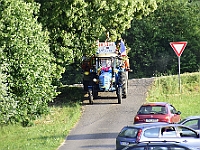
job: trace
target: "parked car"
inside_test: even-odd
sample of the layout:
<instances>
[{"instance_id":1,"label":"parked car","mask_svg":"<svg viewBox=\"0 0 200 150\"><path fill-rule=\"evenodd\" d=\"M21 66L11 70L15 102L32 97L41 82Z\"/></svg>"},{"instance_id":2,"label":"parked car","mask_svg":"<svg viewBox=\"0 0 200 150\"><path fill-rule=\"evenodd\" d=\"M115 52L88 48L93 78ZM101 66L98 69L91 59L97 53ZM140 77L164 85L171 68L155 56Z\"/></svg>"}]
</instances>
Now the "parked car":
<instances>
[{"instance_id":1,"label":"parked car","mask_svg":"<svg viewBox=\"0 0 200 150\"><path fill-rule=\"evenodd\" d=\"M200 132L200 116L190 116L180 121L179 124L181 124L189 127L192 128L197 131Z\"/></svg>"},{"instance_id":2,"label":"parked car","mask_svg":"<svg viewBox=\"0 0 200 150\"><path fill-rule=\"evenodd\" d=\"M198 150L198 149L187 145L183 143L173 142L140 142L142 143L138 143L130 145L122 149L123 150Z\"/></svg>"},{"instance_id":3,"label":"parked car","mask_svg":"<svg viewBox=\"0 0 200 150\"><path fill-rule=\"evenodd\" d=\"M159 122L176 123L180 122L181 118L181 112L176 110L174 106L166 102L150 102L142 105L139 109L135 117L134 118L134 124L139 123L146 123Z\"/></svg>"},{"instance_id":4,"label":"parked car","mask_svg":"<svg viewBox=\"0 0 200 150\"><path fill-rule=\"evenodd\" d=\"M194 130L193 129L183 125L177 124L162 123L158 122L159 123L141 123L123 127L120 132L116 138L116 149L119 150L131 144L132 144L145 141L176 141L182 143L188 144L190 146L200 147L200 142L199 133Z\"/></svg>"}]
</instances>

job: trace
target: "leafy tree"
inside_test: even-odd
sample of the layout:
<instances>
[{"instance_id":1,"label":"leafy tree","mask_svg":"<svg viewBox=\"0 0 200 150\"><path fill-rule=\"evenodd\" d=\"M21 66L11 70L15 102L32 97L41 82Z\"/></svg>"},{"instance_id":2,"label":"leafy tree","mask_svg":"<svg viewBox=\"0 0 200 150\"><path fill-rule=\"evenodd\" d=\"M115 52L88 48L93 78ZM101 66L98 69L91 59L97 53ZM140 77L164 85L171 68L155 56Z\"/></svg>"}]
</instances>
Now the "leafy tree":
<instances>
[{"instance_id":1,"label":"leafy tree","mask_svg":"<svg viewBox=\"0 0 200 150\"><path fill-rule=\"evenodd\" d=\"M181 72L193 72L198 71L199 67L200 55L200 45L198 41L200 37L200 28L199 30L200 23L199 19L200 19L199 7L196 5L192 5L186 1L163 0L163 1L159 3L156 11L148 16L143 18L142 20L138 20L134 19L132 22L132 25L130 29L126 31L124 38L127 39L126 41L131 48L129 55L131 59L130 62L135 75L135 76L139 77L143 77L145 76L150 77L154 75L165 74L178 74L178 64L177 57L172 49L169 44L170 42L175 41L187 41L188 43L186 48L183 53L181 57Z\"/></svg>"},{"instance_id":2,"label":"leafy tree","mask_svg":"<svg viewBox=\"0 0 200 150\"><path fill-rule=\"evenodd\" d=\"M8 92L8 88L6 80L7 77L5 73L6 71L7 65L4 60L2 49L0 49L0 56L1 60L0 67L0 111L0 124L5 124L9 122L10 118L11 118L18 113L16 111L17 103L12 97L12 93L10 93Z\"/></svg>"},{"instance_id":3,"label":"leafy tree","mask_svg":"<svg viewBox=\"0 0 200 150\"><path fill-rule=\"evenodd\" d=\"M11 122L15 121L20 122L25 126L29 125L29 123L39 115L48 113L48 103L57 95L56 91L56 87L52 86L52 78L56 71L56 66L53 62L53 58L50 52L48 44L49 37L47 32L42 30L42 26L37 21L37 14L39 10L39 5L35 3L26 3L21 0L17 1L13 0L0 0L1 9L0 14L0 46L1 66L3 67L1 70L1 76L2 80L0 86L0 88L2 91L0 98L1 104L0 102L1 114L0 123L7 122ZM4 95L6 98L2 99Z\"/></svg>"},{"instance_id":4,"label":"leafy tree","mask_svg":"<svg viewBox=\"0 0 200 150\"><path fill-rule=\"evenodd\" d=\"M73 79L80 75L80 71L72 67L76 66L79 67L80 62L83 55L88 55L95 54L96 50L96 40L99 38L101 41L106 39L106 33L109 32L111 40L113 41L117 40L126 29L130 28L131 20L135 17L140 18L147 15L153 11L157 8L156 0L134 0L136 1L130 0L91 0L71 0L73 1L65 0L53 0L49 1L41 0L37 0L35 1L41 4L40 12L40 16L39 20L50 33L50 42L51 50L55 57L58 65L57 71L61 73L64 71L63 68L65 68L64 80L70 79L68 80L75 81L71 79Z\"/></svg>"}]
</instances>

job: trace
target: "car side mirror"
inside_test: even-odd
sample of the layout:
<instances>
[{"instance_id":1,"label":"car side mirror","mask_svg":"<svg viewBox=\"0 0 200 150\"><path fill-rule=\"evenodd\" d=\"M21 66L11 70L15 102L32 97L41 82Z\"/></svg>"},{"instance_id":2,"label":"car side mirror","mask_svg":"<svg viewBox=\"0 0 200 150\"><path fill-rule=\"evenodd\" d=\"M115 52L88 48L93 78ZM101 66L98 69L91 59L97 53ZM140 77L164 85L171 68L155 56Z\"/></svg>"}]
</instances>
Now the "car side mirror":
<instances>
[{"instance_id":1,"label":"car side mirror","mask_svg":"<svg viewBox=\"0 0 200 150\"><path fill-rule=\"evenodd\" d=\"M176 114L179 115L182 113L179 111L177 111Z\"/></svg>"}]
</instances>

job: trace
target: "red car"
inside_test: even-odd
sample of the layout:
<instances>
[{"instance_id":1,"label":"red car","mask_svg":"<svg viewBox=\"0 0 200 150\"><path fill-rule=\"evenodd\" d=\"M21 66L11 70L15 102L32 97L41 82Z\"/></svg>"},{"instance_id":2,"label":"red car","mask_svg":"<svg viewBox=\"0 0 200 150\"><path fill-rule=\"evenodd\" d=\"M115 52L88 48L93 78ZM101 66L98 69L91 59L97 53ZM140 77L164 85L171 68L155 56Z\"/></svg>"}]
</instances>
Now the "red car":
<instances>
[{"instance_id":1,"label":"red car","mask_svg":"<svg viewBox=\"0 0 200 150\"><path fill-rule=\"evenodd\" d=\"M175 107L170 104L166 102L150 102L142 105L134 118L134 124L140 123L144 123L161 122L174 123L178 123L181 119L181 115L180 117L181 112L176 110Z\"/></svg>"}]
</instances>

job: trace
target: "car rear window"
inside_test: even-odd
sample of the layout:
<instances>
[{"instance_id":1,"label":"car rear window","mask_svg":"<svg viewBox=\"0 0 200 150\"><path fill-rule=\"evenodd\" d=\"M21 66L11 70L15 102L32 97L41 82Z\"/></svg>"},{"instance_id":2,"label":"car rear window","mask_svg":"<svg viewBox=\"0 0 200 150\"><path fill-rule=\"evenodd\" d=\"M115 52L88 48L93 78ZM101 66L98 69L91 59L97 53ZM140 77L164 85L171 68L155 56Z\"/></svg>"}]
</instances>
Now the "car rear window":
<instances>
[{"instance_id":1,"label":"car rear window","mask_svg":"<svg viewBox=\"0 0 200 150\"><path fill-rule=\"evenodd\" d=\"M158 106L145 105L147 106L141 106L138 112L138 114L166 114L167 112L167 110L165 106L161 106L157 105Z\"/></svg>"},{"instance_id":2,"label":"car rear window","mask_svg":"<svg viewBox=\"0 0 200 150\"><path fill-rule=\"evenodd\" d=\"M126 128L122 129L122 130L119 134L119 136L128 137L132 138L136 138L138 131L138 129L136 128Z\"/></svg>"}]
</instances>

